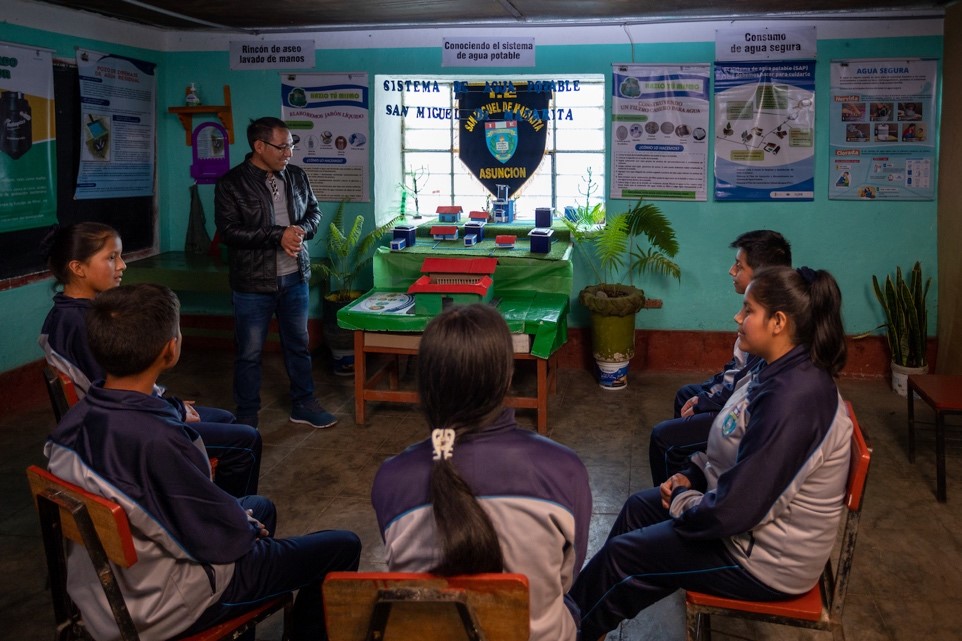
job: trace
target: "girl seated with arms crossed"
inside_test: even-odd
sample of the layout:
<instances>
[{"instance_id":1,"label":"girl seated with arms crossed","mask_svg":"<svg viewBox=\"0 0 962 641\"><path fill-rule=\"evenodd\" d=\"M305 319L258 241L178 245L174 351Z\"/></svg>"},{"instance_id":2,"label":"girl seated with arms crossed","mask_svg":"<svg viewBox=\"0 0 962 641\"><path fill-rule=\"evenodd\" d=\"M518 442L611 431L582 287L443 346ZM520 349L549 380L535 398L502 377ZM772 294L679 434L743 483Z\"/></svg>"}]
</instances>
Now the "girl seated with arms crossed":
<instances>
[{"instance_id":1,"label":"girl seated with arms crossed","mask_svg":"<svg viewBox=\"0 0 962 641\"><path fill-rule=\"evenodd\" d=\"M80 397L84 396L91 383L105 377L104 370L94 357L89 347L85 319L93 299L100 293L120 285L126 265L122 257L122 242L117 231L107 225L90 221L53 229L45 241L48 257L48 266L56 281L64 289L53 296L54 305L46 317L38 341L50 366L67 375L74 384ZM182 418L200 433L210 457L217 459L216 484L235 497L257 494L262 442L259 432L251 427L236 423L234 415L223 409L197 406L173 397L165 397L170 404L177 408ZM162 394L164 390L157 387L156 392Z\"/></svg>"},{"instance_id":2,"label":"girl seated with arms crossed","mask_svg":"<svg viewBox=\"0 0 962 641\"><path fill-rule=\"evenodd\" d=\"M840 309L842 295L829 272L771 266L757 272L745 293L743 307L736 316L739 348L763 359L714 419L706 452L692 455L689 467L658 486L629 497L602 548L585 566L570 593L581 610L583 641L595 641L627 619L679 588L750 600L779 600L807 592L816 583L834 545L846 487L852 426L834 378L845 363L846 353Z\"/></svg>"},{"instance_id":3,"label":"girl seated with arms crossed","mask_svg":"<svg viewBox=\"0 0 962 641\"><path fill-rule=\"evenodd\" d=\"M503 408L503 401L510 388L514 364L511 334L501 315L491 306L481 304L448 308L428 324L419 343L417 383L422 411L432 436L383 463L374 481L372 500L387 550L389 571L422 572L450 575L501 571L528 575L530 590L531 640L536 641L575 640L578 624L564 598L585 559L592 500L585 468L573 451L516 424L513 410Z\"/></svg>"}]
</instances>

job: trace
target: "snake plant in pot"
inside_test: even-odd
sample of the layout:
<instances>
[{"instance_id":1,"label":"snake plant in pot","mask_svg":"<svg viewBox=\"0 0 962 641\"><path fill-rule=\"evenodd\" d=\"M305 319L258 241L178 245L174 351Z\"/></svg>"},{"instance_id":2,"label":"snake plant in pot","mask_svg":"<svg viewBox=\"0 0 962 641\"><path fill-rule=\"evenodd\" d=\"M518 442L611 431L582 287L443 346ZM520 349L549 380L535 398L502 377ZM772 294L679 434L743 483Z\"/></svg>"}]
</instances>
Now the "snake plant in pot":
<instances>
[{"instance_id":1,"label":"snake plant in pot","mask_svg":"<svg viewBox=\"0 0 962 641\"><path fill-rule=\"evenodd\" d=\"M348 226L344 214L345 201L341 201L328 228L326 252L327 260L320 264L321 273L326 281L325 293L322 300L323 318L322 328L325 342L331 350L335 365L335 373L349 375L353 373L353 337L351 332L338 328L336 312L358 298L363 293L357 289L357 281L364 271L370 264L376 248L400 217L395 218L363 234L365 218L359 213Z\"/></svg>"},{"instance_id":2,"label":"snake plant in pot","mask_svg":"<svg viewBox=\"0 0 962 641\"><path fill-rule=\"evenodd\" d=\"M563 219L584 262L595 276L596 283L586 287L579 293L579 300L591 313L592 337L592 352L598 366L599 382L604 389L620 389L627 385L628 361L634 356L635 314L646 305L644 290L634 286L635 279L647 274L656 274L680 279L681 269L673 259L680 248L670 221L657 206L639 200L625 212L607 215L603 204L579 207L573 216Z\"/></svg>"},{"instance_id":3,"label":"snake plant in pot","mask_svg":"<svg viewBox=\"0 0 962 641\"><path fill-rule=\"evenodd\" d=\"M904 397L907 393L906 381L908 374L927 374L928 368L926 356L927 344L927 317L926 300L932 277L923 280L921 264L917 261L904 279L901 267L897 267L894 282L891 275L886 275L884 284L880 284L876 275L872 277L873 287L876 297L883 309L886 320L883 326L886 330L886 337L891 356L892 388Z\"/></svg>"}]
</instances>

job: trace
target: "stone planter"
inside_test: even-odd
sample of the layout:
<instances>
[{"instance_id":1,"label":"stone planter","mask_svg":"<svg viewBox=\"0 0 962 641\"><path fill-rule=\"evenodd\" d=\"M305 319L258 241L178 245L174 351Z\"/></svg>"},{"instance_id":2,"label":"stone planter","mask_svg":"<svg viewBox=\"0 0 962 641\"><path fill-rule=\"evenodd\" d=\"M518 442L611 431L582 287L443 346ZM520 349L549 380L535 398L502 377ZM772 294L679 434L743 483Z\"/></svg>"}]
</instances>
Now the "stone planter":
<instances>
[{"instance_id":1,"label":"stone planter","mask_svg":"<svg viewBox=\"0 0 962 641\"><path fill-rule=\"evenodd\" d=\"M606 390L624 389L627 385L628 362L634 355L635 327L635 314L644 307L645 297L642 290L627 285L593 285L582 290L579 296L581 303L591 312L592 330L592 352L597 364L596 371L599 378L599 384Z\"/></svg>"}]
</instances>

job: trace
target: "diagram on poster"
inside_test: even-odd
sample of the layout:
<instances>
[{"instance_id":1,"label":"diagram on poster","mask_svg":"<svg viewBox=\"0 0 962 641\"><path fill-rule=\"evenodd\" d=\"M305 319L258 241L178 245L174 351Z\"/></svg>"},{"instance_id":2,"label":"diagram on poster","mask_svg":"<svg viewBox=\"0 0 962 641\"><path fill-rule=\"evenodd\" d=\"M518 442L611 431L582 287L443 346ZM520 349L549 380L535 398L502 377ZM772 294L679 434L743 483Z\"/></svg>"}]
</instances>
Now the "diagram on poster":
<instances>
[{"instance_id":1,"label":"diagram on poster","mask_svg":"<svg viewBox=\"0 0 962 641\"><path fill-rule=\"evenodd\" d=\"M854 60L834 62L832 66L830 129L831 154L829 198L843 200L934 200L935 137L931 127L938 121L935 102L936 62L931 60Z\"/></svg>"},{"instance_id":2,"label":"diagram on poster","mask_svg":"<svg viewBox=\"0 0 962 641\"><path fill-rule=\"evenodd\" d=\"M715 160L716 198L720 200L812 200L814 196L813 186L814 158L814 61L799 61L790 63L732 63L716 65L715 96Z\"/></svg>"}]
</instances>

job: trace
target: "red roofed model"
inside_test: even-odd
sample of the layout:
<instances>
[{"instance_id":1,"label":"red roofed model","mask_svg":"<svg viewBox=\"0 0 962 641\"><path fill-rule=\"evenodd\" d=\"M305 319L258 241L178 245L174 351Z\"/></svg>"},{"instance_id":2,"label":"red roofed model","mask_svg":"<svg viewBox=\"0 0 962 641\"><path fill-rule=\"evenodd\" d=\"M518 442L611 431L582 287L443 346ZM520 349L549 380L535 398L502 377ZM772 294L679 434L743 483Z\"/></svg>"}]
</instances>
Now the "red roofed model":
<instances>
[{"instance_id":1,"label":"red roofed model","mask_svg":"<svg viewBox=\"0 0 962 641\"><path fill-rule=\"evenodd\" d=\"M493 280L491 276L497 267L497 258L447 258L429 257L424 260L421 268L422 276L409 287L408 293L415 295L416 314L435 314L440 312L444 305L443 298L459 304L490 301L493 291Z\"/></svg>"},{"instance_id":2,"label":"red roofed model","mask_svg":"<svg viewBox=\"0 0 962 641\"><path fill-rule=\"evenodd\" d=\"M472 211L468 213L469 220L487 221L489 217L488 211Z\"/></svg>"}]
</instances>

